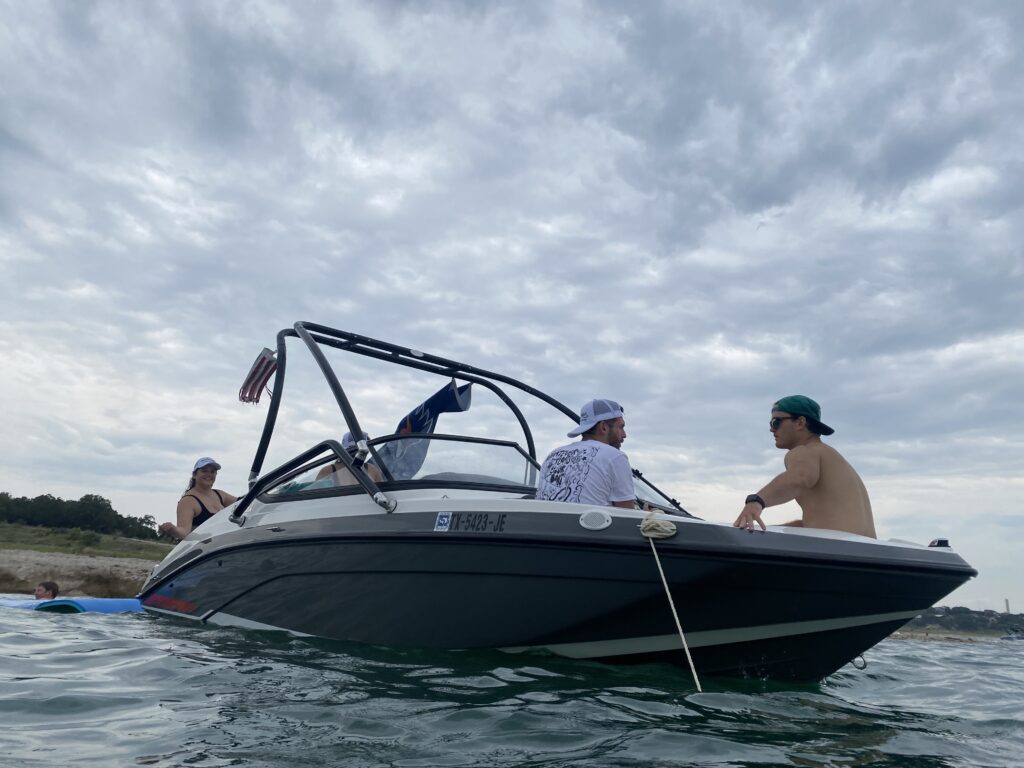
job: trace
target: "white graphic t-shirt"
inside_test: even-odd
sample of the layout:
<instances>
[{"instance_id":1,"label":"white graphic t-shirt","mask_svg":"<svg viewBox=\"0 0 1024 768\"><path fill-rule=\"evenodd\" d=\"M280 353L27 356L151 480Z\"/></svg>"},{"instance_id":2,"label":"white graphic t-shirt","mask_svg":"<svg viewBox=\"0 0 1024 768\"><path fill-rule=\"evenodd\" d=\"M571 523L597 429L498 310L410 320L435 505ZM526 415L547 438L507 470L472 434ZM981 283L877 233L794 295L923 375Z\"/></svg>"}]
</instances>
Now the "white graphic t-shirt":
<instances>
[{"instance_id":1,"label":"white graphic t-shirt","mask_svg":"<svg viewBox=\"0 0 1024 768\"><path fill-rule=\"evenodd\" d=\"M631 468L626 454L611 446L598 441L584 440L556 448L545 460L541 468L536 497L538 499L607 506L617 501L629 501L635 498Z\"/></svg>"}]
</instances>

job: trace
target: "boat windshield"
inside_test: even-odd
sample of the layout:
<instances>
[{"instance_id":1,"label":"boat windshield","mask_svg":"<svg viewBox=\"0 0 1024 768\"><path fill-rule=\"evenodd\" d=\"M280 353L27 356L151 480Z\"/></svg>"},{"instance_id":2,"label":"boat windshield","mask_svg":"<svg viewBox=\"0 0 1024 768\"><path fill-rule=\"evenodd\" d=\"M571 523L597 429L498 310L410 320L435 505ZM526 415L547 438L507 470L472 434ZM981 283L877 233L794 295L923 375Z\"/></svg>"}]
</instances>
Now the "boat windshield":
<instances>
[{"instance_id":1,"label":"boat windshield","mask_svg":"<svg viewBox=\"0 0 1024 768\"><path fill-rule=\"evenodd\" d=\"M678 505L671 502L642 480L636 477L633 478L634 491L637 499L641 504L648 504L659 508L665 510L673 511L678 509Z\"/></svg>"},{"instance_id":2,"label":"boat windshield","mask_svg":"<svg viewBox=\"0 0 1024 768\"><path fill-rule=\"evenodd\" d=\"M400 483L462 485L515 486L517 490L536 486L537 466L516 443L469 437L432 434L428 435L391 435L371 440L372 455L367 459L368 471L383 484ZM290 497L306 492L344 488L352 492L363 492L348 470L336 463L330 467L333 456L329 455L311 465L305 465L266 492L268 498Z\"/></svg>"},{"instance_id":3,"label":"boat windshield","mask_svg":"<svg viewBox=\"0 0 1024 768\"><path fill-rule=\"evenodd\" d=\"M533 487L536 483L537 466L523 449L516 443L461 436L432 434L428 435L407 435L388 435L372 442L376 459L387 477L396 481L433 482L458 482L526 486Z\"/></svg>"}]
</instances>

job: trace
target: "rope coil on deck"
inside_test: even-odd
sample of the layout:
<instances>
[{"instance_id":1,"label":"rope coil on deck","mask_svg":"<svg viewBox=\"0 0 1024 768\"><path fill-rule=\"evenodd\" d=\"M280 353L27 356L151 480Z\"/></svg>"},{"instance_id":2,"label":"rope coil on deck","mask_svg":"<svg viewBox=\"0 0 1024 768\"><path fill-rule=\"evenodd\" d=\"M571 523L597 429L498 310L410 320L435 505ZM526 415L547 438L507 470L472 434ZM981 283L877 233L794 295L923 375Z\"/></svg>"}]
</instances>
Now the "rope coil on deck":
<instances>
[{"instance_id":1,"label":"rope coil on deck","mask_svg":"<svg viewBox=\"0 0 1024 768\"><path fill-rule=\"evenodd\" d=\"M648 538L667 538L677 534L677 527L672 521L662 518L655 518L655 510L650 510L643 519L640 526L641 533Z\"/></svg>"},{"instance_id":2,"label":"rope coil on deck","mask_svg":"<svg viewBox=\"0 0 1024 768\"><path fill-rule=\"evenodd\" d=\"M656 518L657 510L650 508L639 526L642 535L648 538L675 622L691 671L698 692L703 692L695 668L664 572L662 568L654 541L655 538L668 538L678 533L675 523L662 517Z\"/></svg>"}]
</instances>

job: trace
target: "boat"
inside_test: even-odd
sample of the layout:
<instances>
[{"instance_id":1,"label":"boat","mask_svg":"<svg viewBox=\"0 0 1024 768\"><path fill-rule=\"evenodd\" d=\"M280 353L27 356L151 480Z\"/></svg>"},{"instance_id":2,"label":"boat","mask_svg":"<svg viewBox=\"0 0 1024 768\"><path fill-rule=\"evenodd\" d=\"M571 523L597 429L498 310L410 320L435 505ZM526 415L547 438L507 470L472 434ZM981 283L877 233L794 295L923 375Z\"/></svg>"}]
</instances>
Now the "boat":
<instances>
[{"instance_id":1,"label":"boat","mask_svg":"<svg viewBox=\"0 0 1024 768\"><path fill-rule=\"evenodd\" d=\"M245 627L385 646L442 649L498 649L618 663L666 662L686 666L690 656L696 674L820 681L852 661L978 573L941 538L926 545L874 539L842 532L773 526L754 533L697 518L637 470L634 479L639 508L595 507L533 498L541 458L520 401L579 423L575 410L515 378L431 354L314 323L299 322L277 334L276 351L264 348L239 396L255 404L264 390L271 396L245 495L183 539L152 572L138 597L146 611L206 624ZM394 433L368 439L328 356L352 360L339 352L362 356L445 379L450 396L461 397L470 385L489 393L508 410L513 439L436 431L436 398L410 413ZM323 373L349 435L360 436L351 452L331 435L267 472L263 467L285 393L287 341L307 350ZM672 534L655 540L643 534L646 521L656 520ZM323 476L328 463L346 468L347 485Z\"/></svg>"}]
</instances>

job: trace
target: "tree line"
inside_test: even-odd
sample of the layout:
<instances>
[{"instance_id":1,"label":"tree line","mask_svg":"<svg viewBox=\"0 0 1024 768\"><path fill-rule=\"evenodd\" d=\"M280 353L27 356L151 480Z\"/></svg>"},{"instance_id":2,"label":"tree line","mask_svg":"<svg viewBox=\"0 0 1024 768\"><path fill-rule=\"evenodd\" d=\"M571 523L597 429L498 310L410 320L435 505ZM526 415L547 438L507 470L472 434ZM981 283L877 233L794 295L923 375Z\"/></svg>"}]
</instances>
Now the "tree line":
<instances>
[{"instance_id":1,"label":"tree line","mask_svg":"<svg viewBox=\"0 0 1024 768\"><path fill-rule=\"evenodd\" d=\"M83 495L78 501L61 499L48 494L33 498L15 497L6 492L0 492L0 522L55 528L71 529L75 528L132 538L154 540L158 538L155 518L149 514L139 518L121 515L114 510L109 500L94 494Z\"/></svg>"}]
</instances>

